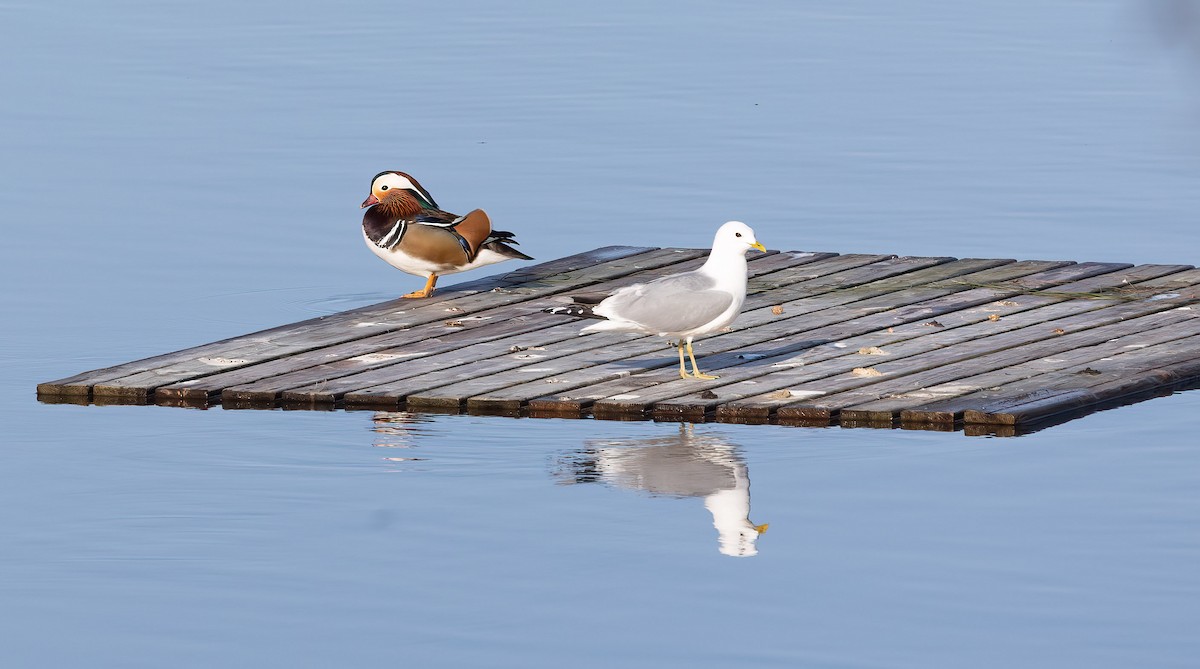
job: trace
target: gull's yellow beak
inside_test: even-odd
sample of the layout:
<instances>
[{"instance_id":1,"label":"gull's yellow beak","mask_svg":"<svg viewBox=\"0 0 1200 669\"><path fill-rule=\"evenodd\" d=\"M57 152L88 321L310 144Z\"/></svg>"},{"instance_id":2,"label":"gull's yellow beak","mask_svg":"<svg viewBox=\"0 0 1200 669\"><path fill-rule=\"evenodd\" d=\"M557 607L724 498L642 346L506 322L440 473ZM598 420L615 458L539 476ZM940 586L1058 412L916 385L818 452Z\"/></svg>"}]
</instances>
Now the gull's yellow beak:
<instances>
[{"instance_id":1,"label":"gull's yellow beak","mask_svg":"<svg viewBox=\"0 0 1200 669\"><path fill-rule=\"evenodd\" d=\"M762 524L754 526L754 528L758 534L762 534L766 532L770 524Z\"/></svg>"},{"instance_id":2,"label":"gull's yellow beak","mask_svg":"<svg viewBox=\"0 0 1200 669\"><path fill-rule=\"evenodd\" d=\"M768 251L762 243L756 241L751 247L758 250L762 252Z\"/></svg>"}]
</instances>

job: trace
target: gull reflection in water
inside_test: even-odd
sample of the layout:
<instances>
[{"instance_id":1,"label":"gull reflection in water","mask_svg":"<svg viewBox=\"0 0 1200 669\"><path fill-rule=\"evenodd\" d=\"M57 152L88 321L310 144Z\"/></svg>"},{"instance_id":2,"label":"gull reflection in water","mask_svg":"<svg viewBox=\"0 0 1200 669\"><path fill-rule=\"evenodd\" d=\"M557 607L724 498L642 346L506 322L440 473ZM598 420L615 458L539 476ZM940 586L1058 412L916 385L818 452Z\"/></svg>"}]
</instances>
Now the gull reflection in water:
<instances>
[{"instance_id":1,"label":"gull reflection in water","mask_svg":"<svg viewBox=\"0 0 1200 669\"><path fill-rule=\"evenodd\" d=\"M572 452L562 458L557 468L556 476L565 483L603 482L611 486L682 498L702 497L717 530L719 551L726 555L744 557L757 555L756 540L767 528L767 524L755 525L749 518L750 509L749 478L746 464L737 446L716 434L697 434L692 424L681 424L678 435L643 439L614 440L600 439L586 441L582 450Z\"/></svg>"}]
</instances>

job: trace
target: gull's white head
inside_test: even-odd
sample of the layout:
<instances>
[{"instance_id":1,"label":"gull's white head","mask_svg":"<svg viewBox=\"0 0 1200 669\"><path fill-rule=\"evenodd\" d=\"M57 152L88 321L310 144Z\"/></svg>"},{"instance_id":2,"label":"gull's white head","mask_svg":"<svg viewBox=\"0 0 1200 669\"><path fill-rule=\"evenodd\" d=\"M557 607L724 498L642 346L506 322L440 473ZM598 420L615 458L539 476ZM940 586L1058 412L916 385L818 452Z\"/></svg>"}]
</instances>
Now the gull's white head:
<instances>
[{"instance_id":1,"label":"gull's white head","mask_svg":"<svg viewBox=\"0 0 1200 669\"><path fill-rule=\"evenodd\" d=\"M756 540L767 530L768 524L756 525L749 520L750 500L748 478L740 477L735 488L719 490L706 496L704 503L713 516L713 525L718 531L718 539L719 551L723 554L736 557L747 557L757 555Z\"/></svg>"},{"instance_id":2,"label":"gull's white head","mask_svg":"<svg viewBox=\"0 0 1200 669\"><path fill-rule=\"evenodd\" d=\"M722 225L717 232L714 239L713 248L714 252L732 252L740 255L751 249L755 249L765 252L766 248L757 241L754 231L747 225L739 221L729 221Z\"/></svg>"}]
</instances>

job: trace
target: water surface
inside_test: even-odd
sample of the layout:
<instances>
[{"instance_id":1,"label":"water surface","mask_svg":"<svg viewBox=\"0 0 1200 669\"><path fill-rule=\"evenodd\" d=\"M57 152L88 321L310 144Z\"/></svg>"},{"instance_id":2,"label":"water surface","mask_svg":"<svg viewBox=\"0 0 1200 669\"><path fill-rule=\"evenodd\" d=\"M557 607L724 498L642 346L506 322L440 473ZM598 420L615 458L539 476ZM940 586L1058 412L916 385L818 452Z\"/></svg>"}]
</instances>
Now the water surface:
<instances>
[{"instance_id":1,"label":"water surface","mask_svg":"<svg viewBox=\"0 0 1200 669\"><path fill-rule=\"evenodd\" d=\"M0 3L0 124L0 208L4 213L0 419L5 427L0 502L1 665L73 667L443 666L1186 667L1199 652L1200 452L1194 446L1200 403L1194 391L1119 409L1011 440L926 432L328 412L193 410L45 405L33 401L36 382L390 298L418 286L362 249L358 208L373 173L391 168L413 172L449 210L483 207L541 260L613 243L703 247L726 218L746 220L772 249L1194 264L1200 157L1191 3L1174 2L1168 19L1135 2L838 3L611 3L243 4Z\"/></svg>"}]
</instances>

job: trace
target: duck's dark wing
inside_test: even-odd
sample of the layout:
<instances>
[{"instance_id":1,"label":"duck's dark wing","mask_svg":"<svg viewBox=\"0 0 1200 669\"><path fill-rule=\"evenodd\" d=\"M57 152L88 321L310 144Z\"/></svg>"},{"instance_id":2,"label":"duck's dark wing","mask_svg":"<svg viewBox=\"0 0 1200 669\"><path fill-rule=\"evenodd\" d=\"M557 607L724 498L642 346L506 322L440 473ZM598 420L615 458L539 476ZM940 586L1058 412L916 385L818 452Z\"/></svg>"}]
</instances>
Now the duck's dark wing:
<instances>
[{"instance_id":1,"label":"duck's dark wing","mask_svg":"<svg viewBox=\"0 0 1200 669\"><path fill-rule=\"evenodd\" d=\"M474 257L474 253L462 236L455 229L463 218L451 213L436 209L425 209L410 215L398 215L389 213L384 207L377 205L372 207L364 214L363 225L364 233L375 245L385 249L394 249L413 226L424 226L428 229L440 230L444 234L455 239L455 243L469 259Z\"/></svg>"},{"instance_id":2,"label":"duck's dark wing","mask_svg":"<svg viewBox=\"0 0 1200 669\"><path fill-rule=\"evenodd\" d=\"M469 262L474 260L481 249L485 248L506 257L516 259L533 259L510 246L518 243L511 232L493 230L488 215L483 210L477 209L462 216L457 216L436 210L426 210L417 216L417 223L445 229L458 237Z\"/></svg>"},{"instance_id":3,"label":"duck's dark wing","mask_svg":"<svg viewBox=\"0 0 1200 669\"><path fill-rule=\"evenodd\" d=\"M390 249L397 245L407 230L407 226L413 222L411 218L389 215L382 206L376 205L369 208L364 214L362 226L365 235L375 245L384 249Z\"/></svg>"}]
</instances>

